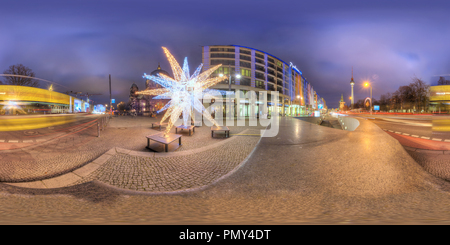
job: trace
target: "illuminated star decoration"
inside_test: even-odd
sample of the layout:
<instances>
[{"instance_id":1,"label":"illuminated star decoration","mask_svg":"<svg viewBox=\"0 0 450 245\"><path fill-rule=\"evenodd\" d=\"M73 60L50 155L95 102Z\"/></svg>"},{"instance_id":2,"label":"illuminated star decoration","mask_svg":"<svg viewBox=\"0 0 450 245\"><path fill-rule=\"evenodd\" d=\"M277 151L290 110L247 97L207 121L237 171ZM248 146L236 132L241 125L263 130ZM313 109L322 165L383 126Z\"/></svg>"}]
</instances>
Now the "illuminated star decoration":
<instances>
[{"instance_id":1,"label":"illuminated star decoration","mask_svg":"<svg viewBox=\"0 0 450 245\"><path fill-rule=\"evenodd\" d=\"M174 78L169 77L161 73L156 76L144 74L143 78L152 80L164 88L154 89L137 92L137 94L152 95L158 95L152 99L170 99L170 101L162 108L157 113L167 110L160 122L162 124L167 118L169 121L163 136L167 136L170 130L178 118L182 113L183 119L183 125L187 126L191 124L189 118L194 118L193 112L195 110L202 114L207 119L216 126L219 125L206 110L201 101L203 99L213 99L222 98L221 92L208 88L227 78L225 77L208 78L221 64L215 66L200 74L203 64L201 64L190 77L187 56L184 60L183 68L182 69L167 48L162 47L167 57L173 72Z\"/></svg>"}]
</instances>

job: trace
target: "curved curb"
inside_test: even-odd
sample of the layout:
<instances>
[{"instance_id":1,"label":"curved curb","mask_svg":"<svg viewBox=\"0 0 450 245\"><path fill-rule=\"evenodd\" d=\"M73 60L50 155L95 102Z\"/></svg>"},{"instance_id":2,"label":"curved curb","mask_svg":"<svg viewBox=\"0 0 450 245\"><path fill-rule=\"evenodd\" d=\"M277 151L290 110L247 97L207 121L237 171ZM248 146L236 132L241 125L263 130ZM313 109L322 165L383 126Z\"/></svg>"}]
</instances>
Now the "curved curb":
<instances>
[{"instance_id":1,"label":"curved curb","mask_svg":"<svg viewBox=\"0 0 450 245\"><path fill-rule=\"evenodd\" d=\"M405 135L403 135L393 132L391 132L387 130L382 130L396 140L407 150L421 153L440 154L446 155L450 155L450 150L446 149L441 149L435 150L427 148L419 148L406 145L402 144L398 138L402 139L413 140L420 139L421 141L425 141L430 143L434 143L437 142L430 139L428 139L418 138ZM439 142L439 143L443 143L443 142ZM445 142L445 143L449 143L447 142Z\"/></svg>"},{"instance_id":2,"label":"curved curb","mask_svg":"<svg viewBox=\"0 0 450 245\"><path fill-rule=\"evenodd\" d=\"M415 152L424 153L437 154L450 155L450 150L434 150L419 148L415 148L403 145L402 145L406 150Z\"/></svg>"},{"instance_id":3,"label":"curved curb","mask_svg":"<svg viewBox=\"0 0 450 245\"><path fill-rule=\"evenodd\" d=\"M237 137L233 137L210 145L195 149L185 151L155 154L155 152L139 152L116 147L111 149L93 161L71 172L52 178L37 181L13 183L3 182L1 183L17 187L37 189L52 189L72 186L77 182L83 179L106 163L110 158L117 154L125 154L144 157L166 157L183 156L197 153L212 149L229 142L235 139ZM228 173L224 175L207 185L190 189L186 189L177 191L163 192L156 192L136 191L120 188L98 181L96 181L105 184L103 185L109 186L115 189L130 191L134 193L148 193L159 194L180 193L202 189L232 174L244 164L253 153L262 138L261 136L254 148L246 158L241 163ZM247 129L236 135L245 133L249 129Z\"/></svg>"}]
</instances>

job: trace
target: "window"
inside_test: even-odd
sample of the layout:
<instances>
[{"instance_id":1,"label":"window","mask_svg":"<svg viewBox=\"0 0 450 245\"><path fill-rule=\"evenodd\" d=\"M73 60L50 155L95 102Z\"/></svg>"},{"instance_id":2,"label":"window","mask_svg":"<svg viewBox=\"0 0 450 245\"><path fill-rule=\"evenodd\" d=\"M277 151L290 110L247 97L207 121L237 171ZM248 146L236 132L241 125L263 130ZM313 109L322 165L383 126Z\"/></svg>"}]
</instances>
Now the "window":
<instances>
[{"instance_id":1,"label":"window","mask_svg":"<svg viewBox=\"0 0 450 245\"><path fill-rule=\"evenodd\" d=\"M251 63L240 61L240 66L242 67L251 68Z\"/></svg>"},{"instance_id":2,"label":"window","mask_svg":"<svg viewBox=\"0 0 450 245\"><path fill-rule=\"evenodd\" d=\"M283 88L281 86L277 86L277 91L282 94L283 94Z\"/></svg>"},{"instance_id":3,"label":"window","mask_svg":"<svg viewBox=\"0 0 450 245\"><path fill-rule=\"evenodd\" d=\"M259 72L255 72L255 78L256 78L260 79L265 80L265 75L264 74Z\"/></svg>"},{"instance_id":4,"label":"window","mask_svg":"<svg viewBox=\"0 0 450 245\"><path fill-rule=\"evenodd\" d=\"M244 76L251 77L251 71L247 69L241 69L241 75Z\"/></svg>"},{"instance_id":5,"label":"window","mask_svg":"<svg viewBox=\"0 0 450 245\"><path fill-rule=\"evenodd\" d=\"M255 83L255 87L258 88L265 89L265 85L263 81L256 80Z\"/></svg>"},{"instance_id":6,"label":"window","mask_svg":"<svg viewBox=\"0 0 450 245\"><path fill-rule=\"evenodd\" d=\"M250 78L242 77L240 80L240 85L249 86L251 86L251 80Z\"/></svg>"},{"instance_id":7,"label":"window","mask_svg":"<svg viewBox=\"0 0 450 245\"><path fill-rule=\"evenodd\" d=\"M235 52L235 49L233 48L210 48L210 52Z\"/></svg>"},{"instance_id":8,"label":"window","mask_svg":"<svg viewBox=\"0 0 450 245\"><path fill-rule=\"evenodd\" d=\"M260 64L265 64L264 60L260 60L262 59L255 58L255 62L262 63Z\"/></svg>"},{"instance_id":9,"label":"window","mask_svg":"<svg viewBox=\"0 0 450 245\"><path fill-rule=\"evenodd\" d=\"M240 55L240 59L245 60L251 61L251 57L250 56Z\"/></svg>"},{"instance_id":10,"label":"window","mask_svg":"<svg viewBox=\"0 0 450 245\"><path fill-rule=\"evenodd\" d=\"M251 55L251 51L250 50L240 49L240 53L245 54Z\"/></svg>"},{"instance_id":11,"label":"window","mask_svg":"<svg viewBox=\"0 0 450 245\"><path fill-rule=\"evenodd\" d=\"M211 53L211 56L209 57L214 58L218 57L229 58L235 58L235 54L233 53Z\"/></svg>"},{"instance_id":12,"label":"window","mask_svg":"<svg viewBox=\"0 0 450 245\"><path fill-rule=\"evenodd\" d=\"M264 59L264 54L256 53L255 52L255 56L259 58Z\"/></svg>"},{"instance_id":13,"label":"window","mask_svg":"<svg viewBox=\"0 0 450 245\"><path fill-rule=\"evenodd\" d=\"M222 74L226 75L230 74L229 71L230 70L229 67L222 67L224 66L220 67L213 72L213 74ZM231 74L234 74L235 73L235 69L233 66L231 69Z\"/></svg>"},{"instance_id":14,"label":"window","mask_svg":"<svg viewBox=\"0 0 450 245\"><path fill-rule=\"evenodd\" d=\"M255 64L255 69L259 71L265 72L265 67L257 64Z\"/></svg>"},{"instance_id":15,"label":"window","mask_svg":"<svg viewBox=\"0 0 450 245\"><path fill-rule=\"evenodd\" d=\"M216 65L220 64L225 65L229 65L233 66L235 65L235 61L233 60L229 60L213 59L215 60L211 60L211 65Z\"/></svg>"},{"instance_id":16,"label":"window","mask_svg":"<svg viewBox=\"0 0 450 245\"><path fill-rule=\"evenodd\" d=\"M268 62L270 62L275 63L274 59L268 56L267 58Z\"/></svg>"},{"instance_id":17,"label":"window","mask_svg":"<svg viewBox=\"0 0 450 245\"><path fill-rule=\"evenodd\" d=\"M267 79L269 82L275 83L275 79L271 76L268 76Z\"/></svg>"}]
</instances>

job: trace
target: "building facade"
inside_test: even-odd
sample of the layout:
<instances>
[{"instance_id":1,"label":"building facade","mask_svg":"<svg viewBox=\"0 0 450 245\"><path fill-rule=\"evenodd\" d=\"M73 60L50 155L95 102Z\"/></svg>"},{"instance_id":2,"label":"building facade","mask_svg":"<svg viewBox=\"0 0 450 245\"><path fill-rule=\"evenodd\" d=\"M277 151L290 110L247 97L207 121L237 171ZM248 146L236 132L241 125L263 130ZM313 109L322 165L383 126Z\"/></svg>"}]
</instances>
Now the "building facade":
<instances>
[{"instance_id":1,"label":"building facade","mask_svg":"<svg viewBox=\"0 0 450 245\"><path fill-rule=\"evenodd\" d=\"M155 96L136 94L139 90L139 89L136 83L133 83L130 88L129 99L129 108L132 112L136 112L137 115L150 116L148 115L154 114L163 107L170 100L164 99L154 99ZM146 80L145 85L145 90L148 90L162 88L162 86L151 80ZM163 74L170 77L169 73L161 69L159 63L157 69L151 72L150 75L156 76L159 74Z\"/></svg>"},{"instance_id":2,"label":"building facade","mask_svg":"<svg viewBox=\"0 0 450 245\"><path fill-rule=\"evenodd\" d=\"M211 88L219 90L235 92L238 90L243 92L254 91L258 95L258 91L267 91L268 113L270 116L273 106L278 106L279 115L294 116L309 115L318 110L321 99L314 90L312 85L304 78L301 71L294 65L283 61L275 56L260 50L248 47L236 45L214 45L214 46L202 46L202 56L203 70L207 70L216 65L221 64L223 65L210 76L218 76L222 74L232 78L227 79ZM239 103L239 110L235 101L235 113L240 113L240 116L249 116L251 110L245 101ZM277 101L273 101L270 95L270 91L278 91L279 96ZM224 107L223 114L228 113ZM237 73L241 77L236 77ZM262 108L257 108L260 112Z\"/></svg>"}]
</instances>

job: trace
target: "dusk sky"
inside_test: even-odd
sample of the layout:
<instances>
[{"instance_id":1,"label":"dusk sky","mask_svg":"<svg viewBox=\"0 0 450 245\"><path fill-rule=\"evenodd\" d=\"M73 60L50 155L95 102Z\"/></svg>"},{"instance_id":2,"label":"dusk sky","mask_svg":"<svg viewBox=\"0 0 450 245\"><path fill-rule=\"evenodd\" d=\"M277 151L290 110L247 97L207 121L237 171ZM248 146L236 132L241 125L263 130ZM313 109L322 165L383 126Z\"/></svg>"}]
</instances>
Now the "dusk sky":
<instances>
[{"instance_id":1,"label":"dusk sky","mask_svg":"<svg viewBox=\"0 0 450 245\"><path fill-rule=\"evenodd\" d=\"M325 99L329 108L337 108L342 94L349 105L351 70L353 66L355 84L355 101L369 96L369 90L362 88L362 81L369 80L373 86L373 97L378 99L380 95L397 90L399 86L411 84L413 77L417 77L432 85L443 75L450 75L450 1L406 1L384 0L371 1L341 0L290 1L282 0L223 1L205 0L128 0L124 1L118 0L38 0L2 0L0 18L0 74L11 65L20 63L32 69L37 77L54 82L58 92L73 91L104 94L90 98L99 103L107 103L109 98L109 73L112 78L112 96L117 102L128 100L129 89L134 82L141 89L145 89L145 80L142 75L154 71L160 62L162 69L172 73L161 47L166 46L180 63L188 56L191 72L201 64L201 46L235 44L262 50L296 66L313 86L319 95ZM49 87L45 82L41 82L41 87Z\"/></svg>"}]
</instances>

